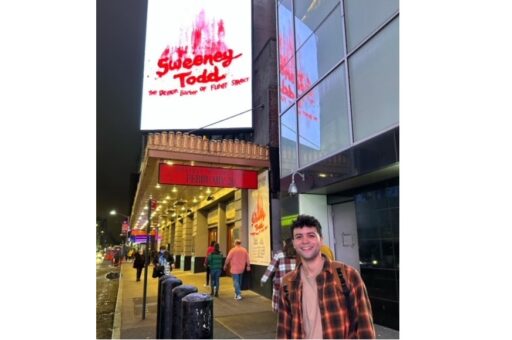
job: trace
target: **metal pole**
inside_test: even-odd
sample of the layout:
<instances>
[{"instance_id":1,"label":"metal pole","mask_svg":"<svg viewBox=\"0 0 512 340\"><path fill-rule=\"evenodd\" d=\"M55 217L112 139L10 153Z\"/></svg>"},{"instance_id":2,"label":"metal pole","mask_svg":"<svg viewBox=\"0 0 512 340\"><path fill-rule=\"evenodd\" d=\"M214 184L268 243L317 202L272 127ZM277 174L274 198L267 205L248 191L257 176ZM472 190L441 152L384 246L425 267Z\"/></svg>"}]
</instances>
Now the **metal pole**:
<instances>
[{"instance_id":1,"label":"metal pole","mask_svg":"<svg viewBox=\"0 0 512 340\"><path fill-rule=\"evenodd\" d=\"M125 216L127 217L128 229L125 235L125 246L128 247L129 242L130 238L129 236L131 232L131 226L130 217L129 215Z\"/></svg>"},{"instance_id":2,"label":"metal pole","mask_svg":"<svg viewBox=\"0 0 512 340\"><path fill-rule=\"evenodd\" d=\"M149 264L149 243L150 237L149 232L150 234L151 214L151 204L152 200L151 197L148 201L148 218L146 232L147 232L146 243L145 259L144 284L143 294L142 315L142 320L145 320L146 305L147 285L148 268Z\"/></svg>"}]
</instances>

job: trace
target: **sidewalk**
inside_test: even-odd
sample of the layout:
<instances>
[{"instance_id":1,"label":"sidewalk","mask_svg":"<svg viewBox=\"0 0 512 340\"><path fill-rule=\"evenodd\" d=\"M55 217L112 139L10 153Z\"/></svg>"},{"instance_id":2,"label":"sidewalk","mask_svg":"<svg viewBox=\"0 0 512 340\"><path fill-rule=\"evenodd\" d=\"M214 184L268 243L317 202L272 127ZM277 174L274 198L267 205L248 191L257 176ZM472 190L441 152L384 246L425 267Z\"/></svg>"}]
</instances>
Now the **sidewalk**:
<instances>
[{"instance_id":1,"label":"sidewalk","mask_svg":"<svg viewBox=\"0 0 512 340\"><path fill-rule=\"evenodd\" d=\"M271 300L250 290L242 291L243 300L234 300L234 291L231 277L220 277L220 284L219 297L214 299L214 322L213 337L217 339L274 339L276 334L277 315L271 310ZM156 325L158 280L151 277L152 266L148 267L148 280L146 300L146 319L142 321L142 310L144 279L144 270L140 282L136 282L136 270L132 267L132 263L122 263L121 274L119 284L112 339L156 339ZM198 288L199 293L210 293L210 287L204 287L206 273L195 274L188 271L172 270L172 275L182 280L183 284L193 285ZM387 328L376 325L377 338L398 339L398 332Z\"/></svg>"},{"instance_id":2,"label":"sidewalk","mask_svg":"<svg viewBox=\"0 0 512 340\"><path fill-rule=\"evenodd\" d=\"M243 300L234 300L234 292L231 277L220 277L220 284L219 297L214 299L214 338L224 339L253 338L275 338L277 315L271 311L271 300L249 290L242 291ZM148 267L148 279L146 303L146 319L142 321L142 306L144 271L140 282L136 282L136 272L131 263L122 263L118 296L114 321L113 339L154 339L156 335L156 325L158 280L151 277L152 266ZM210 293L210 288L202 286L205 282L205 273L194 274L187 271L178 270L172 270L172 275L182 280L184 284L196 286L200 293Z\"/></svg>"}]
</instances>

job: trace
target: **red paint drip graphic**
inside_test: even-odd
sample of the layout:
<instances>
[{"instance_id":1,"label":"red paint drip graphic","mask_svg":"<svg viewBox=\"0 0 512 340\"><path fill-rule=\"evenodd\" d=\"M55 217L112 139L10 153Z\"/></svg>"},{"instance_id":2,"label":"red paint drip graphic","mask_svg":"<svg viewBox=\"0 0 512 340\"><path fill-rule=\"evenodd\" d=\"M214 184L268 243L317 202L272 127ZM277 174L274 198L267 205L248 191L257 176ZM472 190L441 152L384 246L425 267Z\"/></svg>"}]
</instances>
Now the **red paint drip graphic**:
<instances>
[{"instance_id":1,"label":"red paint drip graphic","mask_svg":"<svg viewBox=\"0 0 512 340\"><path fill-rule=\"evenodd\" d=\"M167 46L162 53L158 63L157 76L161 78L170 72L175 71L173 78L178 80L181 88L198 83L220 82L226 78L226 73L220 73L230 66L234 59L241 57L242 53L236 54L225 42L225 26L223 20L208 20L203 9L201 10L192 26L190 31L183 30L179 45L172 47ZM198 72L192 72L198 69L201 70ZM181 44L184 40L186 44Z\"/></svg>"},{"instance_id":2,"label":"red paint drip graphic","mask_svg":"<svg viewBox=\"0 0 512 340\"><path fill-rule=\"evenodd\" d=\"M294 68L295 64L294 55L294 47L293 36L290 29L279 35L279 42L280 50L279 63L281 75L280 83L281 95L290 105L295 99L295 92L293 87L295 87L295 72ZM316 106L316 98L315 91L310 91L298 105L298 114L311 121L318 121L319 119L313 114L307 112L305 103L307 102L310 106ZM303 93L311 87L312 82L308 75L300 69L297 69L297 89L299 93Z\"/></svg>"},{"instance_id":3,"label":"red paint drip graphic","mask_svg":"<svg viewBox=\"0 0 512 340\"><path fill-rule=\"evenodd\" d=\"M192 33L192 51L193 55L212 55L219 51L224 52L229 50L224 41L225 35L224 21L221 18L218 23L214 21L210 22L206 19L204 10L202 10L197 17Z\"/></svg>"}]
</instances>

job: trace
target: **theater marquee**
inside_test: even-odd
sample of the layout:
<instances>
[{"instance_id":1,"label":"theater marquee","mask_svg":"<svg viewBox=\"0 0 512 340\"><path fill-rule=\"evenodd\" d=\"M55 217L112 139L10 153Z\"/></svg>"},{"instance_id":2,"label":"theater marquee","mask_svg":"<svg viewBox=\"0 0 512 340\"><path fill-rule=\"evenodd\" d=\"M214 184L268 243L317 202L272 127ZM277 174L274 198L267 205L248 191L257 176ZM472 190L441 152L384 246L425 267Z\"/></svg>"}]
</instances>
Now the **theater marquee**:
<instances>
[{"instance_id":1,"label":"theater marquee","mask_svg":"<svg viewBox=\"0 0 512 340\"><path fill-rule=\"evenodd\" d=\"M148 0L148 6L141 117L141 130L175 130L198 129L250 109L252 105L251 0L192 0L186 1ZM252 112L248 112L208 127L217 129L226 128L252 128Z\"/></svg>"},{"instance_id":2,"label":"theater marquee","mask_svg":"<svg viewBox=\"0 0 512 340\"><path fill-rule=\"evenodd\" d=\"M203 186L235 188L244 189L254 189L258 188L258 172L251 170L232 169L209 167L178 165L170 165L163 163L159 163L159 184L176 185Z\"/></svg>"}]
</instances>

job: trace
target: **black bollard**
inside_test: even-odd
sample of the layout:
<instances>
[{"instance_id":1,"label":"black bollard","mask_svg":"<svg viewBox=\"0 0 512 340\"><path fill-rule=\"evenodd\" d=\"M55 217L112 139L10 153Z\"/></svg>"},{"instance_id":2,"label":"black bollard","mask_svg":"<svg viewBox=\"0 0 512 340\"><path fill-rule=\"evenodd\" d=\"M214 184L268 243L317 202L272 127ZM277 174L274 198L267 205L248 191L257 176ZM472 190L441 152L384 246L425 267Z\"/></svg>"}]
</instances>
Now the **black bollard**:
<instances>
[{"instance_id":1,"label":"black bollard","mask_svg":"<svg viewBox=\"0 0 512 340\"><path fill-rule=\"evenodd\" d=\"M190 293L182 299L182 339L213 339L213 299L209 294L197 293Z\"/></svg>"},{"instance_id":2,"label":"black bollard","mask_svg":"<svg viewBox=\"0 0 512 340\"><path fill-rule=\"evenodd\" d=\"M158 279L159 283L158 284L157 305L157 318L156 335L156 339L160 339L161 330L161 326L160 328L161 322L161 301L163 298L162 291L162 287L163 281L168 279L172 277L169 275L163 275Z\"/></svg>"},{"instance_id":3,"label":"black bollard","mask_svg":"<svg viewBox=\"0 0 512 340\"><path fill-rule=\"evenodd\" d=\"M173 317L171 337L173 339L182 339L182 304L182 299L187 295L191 293L195 293L199 290L195 286L189 285L182 285L177 287L172 290L172 300L173 298L172 307L172 317Z\"/></svg>"},{"instance_id":4,"label":"black bollard","mask_svg":"<svg viewBox=\"0 0 512 340\"><path fill-rule=\"evenodd\" d=\"M171 339L172 337L173 313L173 292L172 294L173 289L181 285L182 285L182 281L175 277L171 277L163 282L162 289L162 295L160 315L160 328L159 326L160 333L157 329L157 338L162 339Z\"/></svg>"}]
</instances>

